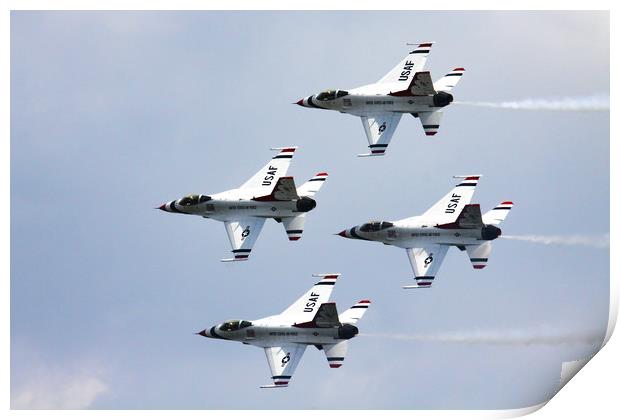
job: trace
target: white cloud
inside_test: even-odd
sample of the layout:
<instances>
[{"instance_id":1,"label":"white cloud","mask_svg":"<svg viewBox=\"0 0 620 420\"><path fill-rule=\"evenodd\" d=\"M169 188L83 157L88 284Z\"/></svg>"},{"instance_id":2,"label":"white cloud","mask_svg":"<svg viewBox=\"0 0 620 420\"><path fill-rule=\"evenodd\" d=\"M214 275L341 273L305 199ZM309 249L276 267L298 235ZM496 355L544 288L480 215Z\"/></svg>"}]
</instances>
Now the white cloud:
<instances>
[{"instance_id":1,"label":"white cloud","mask_svg":"<svg viewBox=\"0 0 620 420\"><path fill-rule=\"evenodd\" d=\"M108 386L102 378L100 372L81 372L63 373L47 369L39 370L31 373L30 377L21 384L17 390L12 390L11 397L11 409L87 409L102 395L108 391Z\"/></svg>"}]
</instances>

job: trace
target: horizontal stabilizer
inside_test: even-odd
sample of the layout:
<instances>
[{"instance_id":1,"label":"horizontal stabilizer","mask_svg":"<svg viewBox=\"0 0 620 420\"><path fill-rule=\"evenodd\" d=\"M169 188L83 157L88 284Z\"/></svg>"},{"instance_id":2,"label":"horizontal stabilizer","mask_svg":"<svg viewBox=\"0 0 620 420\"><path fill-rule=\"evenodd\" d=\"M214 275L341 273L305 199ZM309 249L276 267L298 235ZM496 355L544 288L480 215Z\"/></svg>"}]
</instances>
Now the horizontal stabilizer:
<instances>
[{"instance_id":1,"label":"horizontal stabilizer","mask_svg":"<svg viewBox=\"0 0 620 420\"><path fill-rule=\"evenodd\" d=\"M482 219L485 224L498 225L505 220L506 217L514 205L512 201L504 201L496 206L496 207L485 213L482 217Z\"/></svg>"},{"instance_id":2,"label":"horizontal stabilizer","mask_svg":"<svg viewBox=\"0 0 620 420\"><path fill-rule=\"evenodd\" d=\"M419 118L422 125L424 131L427 136L431 136L435 135L438 131L440 126L443 115L443 111L434 111L432 112L420 112L417 114Z\"/></svg>"},{"instance_id":3,"label":"horizontal stabilizer","mask_svg":"<svg viewBox=\"0 0 620 420\"><path fill-rule=\"evenodd\" d=\"M436 82L434 85L434 90L439 91L450 92L457 84L460 80L464 73L465 69L461 67L454 69Z\"/></svg>"},{"instance_id":4,"label":"horizontal stabilizer","mask_svg":"<svg viewBox=\"0 0 620 420\"><path fill-rule=\"evenodd\" d=\"M343 363L347 353L348 347L348 341L341 341L335 344L327 344L323 346L326 357L329 364L330 368L337 368L341 367Z\"/></svg>"},{"instance_id":5,"label":"horizontal stabilizer","mask_svg":"<svg viewBox=\"0 0 620 420\"><path fill-rule=\"evenodd\" d=\"M366 300L361 300L345 311L339 316L340 322L344 323L353 324L357 323L363 316L367 310L370 304L370 300L364 299Z\"/></svg>"},{"instance_id":6,"label":"horizontal stabilizer","mask_svg":"<svg viewBox=\"0 0 620 420\"><path fill-rule=\"evenodd\" d=\"M321 188L328 177L328 173L324 172L318 173L312 178L305 183L300 186L297 190L298 195L303 196L313 197Z\"/></svg>"},{"instance_id":7,"label":"horizontal stabilizer","mask_svg":"<svg viewBox=\"0 0 620 420\"><path fill-rule=\"evenodd\" d=\"M302 234L306 218L305 219L305 214L301 214L293 217L288 217L282 218L282 223L286 231L289 241L296 241L300 239Z\"/></svg>"},{"instance_id":8,"label":"horizontal stabilizer","mask_svg":"<svg viewBox=\"0 0 620 420\"><path fill-rule=\"evenodd\" d=\"M488 258L490 254L492 247L492 243L487 241L479 245L465 247L470 259L470 261L474 269L481 269L485 268L488 262Z\"/></svg>"}]
</instances>

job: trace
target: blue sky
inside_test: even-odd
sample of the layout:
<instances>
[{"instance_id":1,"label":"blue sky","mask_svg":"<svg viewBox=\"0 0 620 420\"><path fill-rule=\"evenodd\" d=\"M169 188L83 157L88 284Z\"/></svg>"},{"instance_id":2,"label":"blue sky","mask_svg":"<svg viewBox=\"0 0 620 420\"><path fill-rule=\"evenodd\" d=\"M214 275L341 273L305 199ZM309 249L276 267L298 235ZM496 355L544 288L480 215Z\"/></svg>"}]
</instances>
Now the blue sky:
<instances>
[{"instance_id":1,"label":"blue sky","mask_svg":"<svg viewBox=\"0 0 620 420\"><path fill-rule=\"evenodd\" d=\"M12 407L149 408L514 408L535 404L553 395L562 362L590 355L605 330L608 312L609 250L603 247L557 246L498 239L486 270L473 271L464 254L451 249L431 290L406 291L399 288L413 277L404 250L343 239L331 234L370 219L397 219L421 213L452 187L454 174L483 173L474 200L485 209L509 198L516 204L502 228L509 235L602 235L609 232L609 114L605 112L541 112L450 106L437 136L425 138L417 120L404 116L384 158L360 159L354 155L367 150L365 136L358 118L291 105L298 99L326 88L351 88L377 80L407 53L406 42L436 41L426 66L436 78L457 66L468 70L454 93L457 101L503 101L536 98L576 97L609 92L609 16L604 12L11 12L11 387ZM199 338L192 333L229 318L255 319L279 312L313 284L312 272L343 272L332 296L342 310L361 297L373 300L342 369L330 370L322 354L309 348L288 389L269 392L257 388L269 380L269 371L262 349ZM218 261L230 253L224 227L217 222L163 213L153 208L190 192L213 193L239 186L271 157L270 146L299 145L289 173L301 181L322 170L330 173L301 240L290 244L281 226L268 220L247 264L223 264ZM492 343L479 337L503 337L504 343Z\"/></svg>"}]
</instances>

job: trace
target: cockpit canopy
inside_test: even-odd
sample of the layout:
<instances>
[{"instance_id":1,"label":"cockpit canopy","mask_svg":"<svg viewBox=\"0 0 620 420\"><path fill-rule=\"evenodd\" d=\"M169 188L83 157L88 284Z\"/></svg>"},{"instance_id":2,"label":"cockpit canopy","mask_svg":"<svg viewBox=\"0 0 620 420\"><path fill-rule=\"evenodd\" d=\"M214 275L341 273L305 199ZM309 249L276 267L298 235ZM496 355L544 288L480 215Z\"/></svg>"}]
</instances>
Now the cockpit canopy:
<instances>
[{"instance_id":1,"label":"cockpit canopy","mask_svg":"<svg viewBox=\"0 0 620 420\"><path fill-rule=\"evenodd\" d=\"M338 98L340 98L349 94L347 91L341 90L327 90L320 93L316 96L316 99L321 101L332 100Z\"/></svg>"},{"instance_id":2,"label":"cockpit canopy","mask_svg":"<svg viewBox=\"0 0 620 420\"><path fill-rule=\"evenodd\" d=\"M219 330L224 331L235 331L248 327L252 326L252 323L248 321L242 320L230 320L223 323L223 324L219 326Z\"/></svg>"},{"instance_id":3,"label":"cockpit canopy","mask_svg":"<svg viewBox=\"0 0 620 420\"><path fill-rule=\"evenodd\" d=\"M365 232L375 232L395 226L393 224L393 223L385 221L371 221L369 222L364 224L360 227L360 231Z\"/></svg>"},{"instance_id":4,"label":"cockpit canopy","mask_svg":"<svg viewBox=\"0 0 620 420\"><path fill-rule=\"evenodd\" d=\"M182 206L187 206L196 205L211 200L211 197L204 195L193 194L186 196L181 199L178 204Z\"/></svg>"}]
</instances>

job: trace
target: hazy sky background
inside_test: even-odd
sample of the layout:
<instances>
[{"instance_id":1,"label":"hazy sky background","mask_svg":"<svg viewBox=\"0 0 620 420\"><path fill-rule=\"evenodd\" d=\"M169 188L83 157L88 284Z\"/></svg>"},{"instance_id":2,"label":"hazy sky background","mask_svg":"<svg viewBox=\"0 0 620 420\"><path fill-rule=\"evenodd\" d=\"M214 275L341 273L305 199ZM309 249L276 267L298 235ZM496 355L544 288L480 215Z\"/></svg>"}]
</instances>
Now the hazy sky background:
<instances>
[{"instance_id":1,"label":"hazy sky background","mask_svg":"<svg viewBox=\"0 0 620 420\"><path fill-rule=\"evenodd\" d=\"M506 235L603 235L609 232L609 112L543 112L480 108L454 104L446 111L439 135L427 139L416 119L404 115L384 158L356 158L368 148L359 118L291 105L300 98L327 88L351 88L378 80L407 53L406 42L436 41L426 65L435 79L457 66L468 70L454 93L457 101L501 101L589 96L609 93L609 14L578 12L89 12L12 12L11 27L11 407L77 408L516 408L539 403L553 395L562 362L590 355L605 332L608 315L609 250L605 247L546 245L498 238L487 269L474 272L465 254L451 248L431 290L401 290L413 278L404 250L333 236L339 230L372 219L398 219L422 213L453 186L452 174L483 173L474 200L485 210L508 198L516 203L502 228ZM230 318L256 319L280 312L313 284L312 272L343 272L332 296L341 311L362 297L373 300L341 370L330 370L323 353L309 347L288 389L263 390L271 375L262 349L192 335L197 331ZM218 222L160 212L153 207L191 192L211 194L241 185L272 156L270 146L299 145L289 171L299 183L321 170L330 173L299 242L290 244L281 225L268 220L248 262L228 265L218 260L231 254L224 227Z\"/></svg>"}]
</instances>

